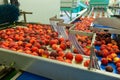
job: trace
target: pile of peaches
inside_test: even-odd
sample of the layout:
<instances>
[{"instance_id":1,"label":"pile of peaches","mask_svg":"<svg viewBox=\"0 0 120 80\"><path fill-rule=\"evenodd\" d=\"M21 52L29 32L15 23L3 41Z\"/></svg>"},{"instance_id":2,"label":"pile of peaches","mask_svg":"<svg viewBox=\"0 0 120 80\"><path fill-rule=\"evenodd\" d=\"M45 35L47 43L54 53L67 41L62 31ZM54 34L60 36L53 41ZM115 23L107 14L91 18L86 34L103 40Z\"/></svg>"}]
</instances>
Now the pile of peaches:
<instances>
[{"instance_id":1,"label":"pile of peaches","mask_svg":"<svg viewBox=\"0 0 120 80\"><path fill-rule=\"evenodd\" d=\"M71 52L70 51L71 42L68 40L63 39L65 38L60 38L58 37L58 33L52 30L51 26L47 25L33 24L27 24L27 26L28 27L18 26L14 28L9 28L4 30L0 30L0 48L3 48L15 51L22 53L28 54L36 56L38 56L51 59L60 61L69 63L73 63L73 58L75 63L82 63L84 58L83 57L80 53L79 55L76 51L76 54L74 54ZM88 60L84 62L84 66L86 66L87 67L89 63L89 60ZM67 50L69 51L66 51Z\"/></svg>"},{"instance_id":2,"label":"pile of peaches","mask_svg":"<svg viewBox=\"0 0 120 80\"><path fill-rule=\"evenodd\" d=\"M92 39L93 36L88 36L82 35L84 36L76 34L76 39L78 40L80 47L81 45L83 49L85 53L83 53L87 56L90 56L90 51L91 53L90 48L90 47ZM84 18L80 18L80 21L75 23L75 27L74 30L77 30L87 32L93 32L90 30L90 26L91 24L94 20L94 18L90 17L91 18L86 17Z\"/></svg>"},{"instance_id":3,"label":"pile of peaches","mask_svg":"<svg viewBox=\"0 0 120 80\"><path fill-rule=\"evenodd\" d=\"M106 71L112 72L116 70L116 72L120 74L120 59L119 54L120 56L120 50L117 43L114 39L111 39L111 34L107 33L97 33L97 35L95 43L96 46L100 46L100 50L97 50L96 53L100 58L101 56L101 64L105 66ZM115 65L115 69L114 67L109 65L109 63L113 63Z\"/></svg>"},{"instance_id":4,"label":"pile of peaches","mask_svg":"<svg viewBox=\"0 0 120 80\"><path fill-rule=\"evenodd\" d=\"M87 32L91 32L90 28L89 30L91 24L94 20L94 18L90 17L91 18L86 17L85 18L81 18L79 19L80 21L75 23L75 28L73 29L78 30Z\"/></svg>"}]
</instances>

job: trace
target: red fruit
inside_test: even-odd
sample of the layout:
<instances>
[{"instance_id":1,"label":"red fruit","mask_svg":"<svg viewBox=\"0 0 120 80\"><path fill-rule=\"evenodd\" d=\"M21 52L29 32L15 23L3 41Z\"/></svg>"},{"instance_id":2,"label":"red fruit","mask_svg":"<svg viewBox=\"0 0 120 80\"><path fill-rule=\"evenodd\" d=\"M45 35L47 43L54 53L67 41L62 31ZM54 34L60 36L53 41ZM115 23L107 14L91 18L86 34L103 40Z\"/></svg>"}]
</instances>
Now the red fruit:
<instances>
[{"instance_id":1,"label":"red fruit","mask_svg":"<svg viewBox=\"0 0 120 80\"><path fill-rule=\"evenodd\" d=\"M51 56L50 55L50 59L56 60L55 59L55 57Z\"/></svg>"},{"instance_id":2,"label":"red fruit","mask_svg":"<svg viewBox=\"0 0 120 80\"><path fill-rule=\"evenodd\" d=\"M44 54L44 49L39 49L38 52L39 56L42 56L43 52Z\"/></svg>"},{"instance_id":3,"label":"red fruit","mask_svg":"<svg viewBox=\"0 0 120 80\"><path fill-rule=\"evenodd\" d=\"M113 44L112 43L108 43L107 46L112 47Z\"/></svg>"},{"instance_id":4,"label":"red fruit","mask_svg":"<svg viewBox=\"0 0 120 80\"><path fill-rule=\"evenodd\" d=\"M93 43L97 46L99 46L103 43L100 41L95 41L95 43Z\"/></svg>"},{"instance_id":5,"label":"red fruit","mask_svg":"<svg viewBox=\"0 0 120 80\"><path fill-rule=\"evenodd\" d=\"M60 43L65 41L65 39L63 38L59 38Z\"/></svg>"},{"instance_id":6,"label":"red fruit","mask_svg":"<svg viewBox=\"0 0 120 80\"><path fill-rule=\"evenodd\" d=\"M100 50L106 49L106 45L102 44L104 45L101 45Z\"/></svg>"},{"instance_id":7,"label":"red fruit","mask_svg":"<svg viewBox=\"0 0 120 80\"><path fill-rule=\"evenodd\" d=\"M58 44L58 40L56 38L55 40L51 40L49 44L52 46L54 44Z\"/></svg>"},{"instance_id":8,"label":"red fruit","mask_svg":"<svg viewBox=\"0 0 120 80\"><path fill-rule=\"evenodd\" d=\"M32 47L31 49L34 53L35 50L37 52L38 51L38 47L34 47L36 46Z\"/></svg>"},{"instance_id":9,"label":"red fruit","mask_svg":"<svg viewBox=\"0 0 120 80\"><path fill-rule=\"evenodd\" d=\"M45 45L49 45L49 39L45 39L44 41Z\"/></svg>"},{"instance_id":10,"label":"red fruit","mask_svg":"<svg viewBox=\"0 0 120 80\"><path fill-rule=\"evenodd\" d=\"M39 53L35 52L30 53L35 56L38 56L38 54Z\"/></svg>"},{"instance_id":11,"label":"red fruit","mask_svg":"<svg viewBox=\"0 0 120 80\"><path fill-rule=\"evenodd\" d=\"M91 44L91 40L87 40L87 44Z\"/></svg>"},{"instance_id":12,"label":"red fruit","mask_svg":"<svg viewBox=\"0 0 120 80\"><path fill-rule=\"evenodd\" d=\"M90 50L89 50L85 52L86 57L87 56L90 56Z\"/></svg>"},{"instance_id":13,"label":"red fruit","mask_svg":"<svg viewBox=\"0 0 120 80\"><path fill-rule=\"evenodd\" d=\"M71 45L70 41L67 41L66 43L68 49L69 47L70 49Z\"/></svg>"},{"instance_id":14,"label":"red fruit","mask_svg":"<svg viewBox=\"0 0 120 80\"><path fill-rule=\"evenodd\" d=\"M75 47L73 50L74 53L78 54L79 53L77 49Z\"/></svg>"},{"instance_id":15,"label":"red fruit","mask_svg":"<svg viewBox=\"0 0 120 80\"><path fill-rule=\"evenodd\" d=\"M90 60L86 60L84 63L84 67L88 67L90 62Z\"/></svg>"},{"instance_id":16,"label":"red fruit","mask_svg":"<svg viewBox=\"0 0 120 80\"><path fill-rule=\"evenodd\" d=\"M42 57L47 58L49 57L49 52L48 51L44 51L44 53L42 53Z\"/></svg>"},{"instance_id":17,"label":"red fruit","mask_svg":"<svg viewBox=\"0 0 120 80\"><path fill-rule=\"evenodd\" d=\"M58 53L54 51L53 50L50 54L50 57L54 57L54 58L58 57Z\"/></svg>"},{"instance_id":18,"label":"red fruit","mask_svg":"<svg viewBox=\"0 0 120 80\"><path fill-rule=\"evenodd\" d=\"M109 54L111 55L112 59L116 57L118 56L116 55L118 54L114 53Z\"/></svg>"},{"instance_id":19,"label":"red fruit","mask_svg":"<svg viewBox=\"0 0 120 80\"><path fill-rule=\"evenodd\" d=\"M56 32L52 32L52 36L53 38L58 37L58 33Z\"/></svg>"},{"instance_id":20,"label":"red fruit","mask_svg":"<svg viewBox=\"0 0 120 80\"><path fill-rule=\"evenodd\" d=\"M25 53L29 54L33 53L29 50L26 50Z\"/></svg>"},{"instance_id":21,"label":"red fruit","mask_svg":"<svg viewBox=\"0 0 120 80\"><path fill-rule=\"evenodd\" d=\"M30 50L30 48L29 47L25 47L24 50L25 51L26 50Z\"/></svg>"},{"instance_id":22,"label":"red fruit","mask_svg":"<svg viewBox=\"0 0 120 80\"><path fill-rule=\"evenodd\" d=\"M7 41L13 41L13 39L11 38L7 38Z\"/></svg>"},{"instance_id":23,"label":"red fruit","mask_svg":"<svg viewBox=\"0 0 120 80\"><path fill-rule=\"evenodd\" d=\"M112 62L112 57L113 56L109 55L107 57L108 62Z\"/></svg>"},{"instance_id":24,"label":"red fruit","mask_svg":"<svg viewBox=\"0 0 120 80\"><path fill-rule=\"evenodd\" d=\"M17 50L17 52L24 52L22 51L24 50L21 49Z\"/></svg>"},{"instance_id":25,"label":"red fruit","mask_svg":"<svg viewBox=\"0 0 120 80\"><path fill-rule=\"evenodd\" d=\"M14 48L10 48L11 50L16 51L16 49Z\"/></svg>"},{"instance_id":26,"label":"red fruit","mask_svg":"<svg viewBox=\"0 0 120 80\"><path fill-rule=\"evenodd\" d=\"M115 52L117 53L115 54L119 54L120 52L119 48L118 50L117 48Z\"/></svg>"},{"instance_id":27,"label":"red fruit","mask_svg":"<svg viewBox=\"0 0 120 80\"><path fill-rule=\"evenodd\" d=\"M120 74L120 67L117 68L117 73Z\"/></svg>"},{"instance_id":28,"label":"red fruit","mask_svg":"<svg viewBox=\"0 0 120 80\"><path fill-rule=\"evenodd\" d=\"M114 59L113 57L113 62L116 63L120 60L120 58L119 57L115 57Z\"/></svg>"},{"instance_id":29,"label":"red fruit","mask_svg":"<svg viewBox=\"0 0 120 80\"><path fill-rule=\"evenodd\" d=\"M120 63L120 58L119 60L115 63Z\"/></svg>"},{"instance_id":30,"label":"red fruit","mask_svg":"<svg viewBox=\"0 0 120 80\"><path fill-rule=\"evenodd\" d=\"M72 62L70 59L66 59L65 62L69 63L73 63Z\"/></svg>"},{"instance_id":31,"label":"red fruit","mask_svg":"<svg viewBox=\"0 0 120 80\"><path fill-rule=\"evenodd\" d=\"M102 55L103 57L107 57L109 53L110 52L106 49L103 49L102 51Z\"/></svg>"},{"instance_id":32,"label":"red fruit","mask_svg":"<svg viewBox=\"0 0 120 80\"><path fill-rule=\"evenodd\" d=\"M20 46L24 43L21 41L19 41L17 42L18 46Z\"/></svg>"},{"instance_id":33,"label":"red fruit","mask_svg":"<svg viewBox=\"0 0 120 80\"><path fill-rule=\"evenodd\" d=\"M98 50L100 51L96 51L96 53L98 56L102 56L102 51Z\"/></svg>"},{"instance_id":34,"label":"red fruit","mask_svg":"<svg viewBox=\"0 0 120 80\"><path fill-rule=\"evenodd\" d=\"M112 48L108 46L107 45L107 49L108 51L112 50Z\"/></svg>"},{"instance_id":35,"label":"red fruit","mask_svg":"<svg viewBox=\"0 0 120 80\"><path fill-rule=\"evenodd\" d=\"M106 65L108 64L108 62L107 58L102 58L101 60L101 64Z\"/></svg>"},{"instance_id":36,"label":"red fruit","mask_svg":"<svg viewBox=\"0 0 120 80\"><path fill-rule=\"evenodd\" d=\"M64 62L62 61L64 61L63 57L57 57L56 60Z\"/></svg>"},{"instance_id":37,"label":"red fruit","mask_svg":"<svg viewBox=\"0 0 120 80\"><path fill-rule=\"evenodd\" d=\"M17 35L14 36L15 40L19 40L20 39L19 35L15 34Z\"/></svg>"},{"instance_id":38,"label":"red fruit","mask_svg":"<svg viewBox=\"0 0 120 80\"><path fill-rule=\"evenodd\" d=\"M117 65L116 66L117 68L120 67L120 62L115 64Z\"/></svg>"},{"instance_id":39,"label":"red fruit","mask_svg":"<svg viewBox=\"0 0 120 80\"><path fill-rule=\"evenodd\" d=\"M67 46L65 43L61 43L60 46L61 49L66 50Z\"/></svg>"},{"instance_id":40,"label":"red fruit","mask_svg":"<svg viewBox=\"0 0 120 80\"><path fill-rule=\"evenodd\" d=\"M102 44L106 44L105 40L101 40L101 42Z\"/></svg>"},{"instance_id":41,"label":"red fruit","mask_svg":"<svg viewBox=\"0 0 120 80\"><path fill-rule=\"evenodd\" d=\"M113 45L112 47L113 49L117 49L119 47L117 45Z\"/></svg>"},{"instance_id":42,"label":"red fruit","mask_svg":"<svg viewBox=\"0 0 120 80\"><path fill-rule=\"evenodd\" d=\"M26 42L25 47L31 47L33 45L31 43L27 43Z\"/></svg>"},{"instance_id":43,"label":"red fruit","mask_svg":"<svg viewBox=\"0 0 120 80\"><path fill-rule=\"evenodd\" d=\"M73 59L73 54L71 52L67 52L65 55L65 58L71 60Z\"/></svg>"},{"instance_id":44,"label":"red fruit","mask_svg":"<svg viewBox=\"0 0 120 80\"><path fill-rule=\"evenodd\" d=\"M64 57L65 55L66 54L62 51L59 51L58 54L60 57Z\"/></svg>"},{"instance_id":45,"label":"red fruit","mask_svg":"<svg viewBox=\"0 0 120 80\"><path fill-rule=\"evenodd\" d=\"M57 44L53 44L52 47L53 50L55 50L59 47L58 46Z\"/></svg>"},{"instance_id":46,"label":"red fruit","mask_svg":"<svg viewBox=\"0 0 120 80\"><path fill-rule=\"evenodd\" d=\"M37 40L34 39L30 39L30 43L32 44Z\"/></svg>"},{"instance_id":47,"label":"red fruit","mask_svg":"<svg viewBox=\"0 0 120 80\"><path fill-rule=\"evenodd\" d=\"M77 63L81 63L83 60L83 58L81 54L76 54L75 57L75 62Z\"/></svg>"},{"instance_id":48,"label":"red fruit","mask_svg":"<svg viewBox=\"0 0 120 80\"><path fill-rule=\"evenodd\" d=\"M64 51L62 49L58 47L56 50L57 52L62 51Z\"/></svg>"},{"instance_id":49,"label":"red fruit","mask_svg":"<svg viewBox=\"0 0 120 80\"><path fill-rule=\"evenodd\" d=\"M34 45L35 46L39 48L42 46L37 42L35 42Z\"/></svg>"}]
</instances>

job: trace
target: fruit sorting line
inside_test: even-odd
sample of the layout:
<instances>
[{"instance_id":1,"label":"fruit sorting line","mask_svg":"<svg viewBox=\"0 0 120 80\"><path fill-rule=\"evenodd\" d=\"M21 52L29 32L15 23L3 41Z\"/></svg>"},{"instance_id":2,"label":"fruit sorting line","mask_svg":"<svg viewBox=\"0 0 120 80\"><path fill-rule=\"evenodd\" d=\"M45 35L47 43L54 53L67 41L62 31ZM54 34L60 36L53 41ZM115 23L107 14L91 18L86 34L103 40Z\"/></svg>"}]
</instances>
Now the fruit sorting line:
<instances>
[{"instance_id":1,"label":"fruit sorting line","mask_svg":"<svg viewBox=\"0 0 120 80\"><path fill-rule=\"evenodd\" d=\"M82 25L81 24L74 23L78 25L73 27L76 27L72 30L69 31L69 33L75 34L74 37L76 37L76 42L75 39L73 39L71 40L76 48L79 46L77 44L79 43L87 54L80 56L82 55L78 55L79 52L76 49L72 50L75 54L67 53L66 51L62 53L62 52L56 53L51 51L57 51L61 50L56 48L62 48L63 52L64 50L64 49L70 51L71 48L68 39L64 40L64 38L59 38L57 33L51 29L51 26L36 24L30 24L26 25L29 27L22 28L19 26L15 28L10 28L3 30L1 30L1 33L5 33L5 35L1 35L1 44L0 53L1 58L0 59L0 63L2 63L8 65L12 63L12 62L16 63L13 65L13 67L26 71L30 72L35 74L44 76L54 80L71 80L75 79L77 80L81 79L83 80L87 80L91 78L92 80L105 80L107 79L112 80L116 79L117 80L120 78L118 74L115 74L103 71L98 70L93 68L93 69L88 70L90 54L90 46L93 45L93 33L92 32L89 28L90 25L93 20L93 18L84 18L79 21L86 21L82 23L83 24L87 23L87 25L83 25L82 28L77 27ZM9 41L12 41L12 40L8 38L8 35L11 34L16 37L12 37L14 43L15 40L16 45L9 45ZM40 45L38 44L33 44L38 40L38 36L42 38L39 39L42 39L43 42L39 41ZM19 35L20 34L16 35L13 33L19 33L17 32L21 32L22 35L24 35L24 37ZM61 31L60 30L60 34L64 35L68 35L65 33L65 34ZM59 24L53 23L52 22L52 27L53 25L57 26ZM48 44L48 39L51 38L50 42ZM79 31L80 32L75 31L74 30L75 28L75 30L79 29ZM67 26L61 25L63 26L58 26L61 27L65 27ZM36 46L39 47L39 50L37 50ZM41 44L43 46L44 44L44 47L40 47ZM85 75L90 75L87 77L85 77ZM81 38L81 34L86 36L82 36ZM36 32L39 30L40 33ZM66 27L70 26L72 25L66 25L68 26ZM31 40L28 38L32 38L32 40ZM24 44L21 43L22 40ZM32 48L30 49L27 47L30 47ZM92 36L92 37L89 38L89 36ZM48 33L50 34L52 35L48 35ZM41 36L44 34L45 36ZM31 45L32 44L33 46L31 47ZM81 62L82 60L82 63L78 63ZM27 44L30 43L32 43L31 44ZM48 47L45 46L48 45ZM80 30L82 31L81 33ZM45 40L43 39L46 38ZM7 48L5 49L2 48ZM15 50L13 51L10 50ZM64 58L62 57L65 56ZM68 77L65 76L70 76ZM92 41L92 45L91 43ZM19 47L18 45L19 43Z\"/></svg>"},{"instance_id":2,"label":"fruit sorting line","mask_svg":"<svg viewBox=\"0 0 120 80\"><path fill-rule=\"evenodd\" d=\"M26 49L25 52L26 53L28 54L23 54L21 52L17 46L15 47L7 47L7 46L8 45L3 43L5 42L1 43L1 46L5 48L13 48L11 49L14 50L15 50L15 51L6 50L7 49L2 49L2 48L0 49L1 53L0 56L1 56L0 60L1 58L0 62L5 64L8 65L12 62L16 62L15 63L14 67L19 69L24 70L29 72L47 77L52 79L54 78L60 80L58 79L64 78L66 78L62 76L68 76L68 74L67 73L69 73L73 75L70 78L71 80L76 77L79 77L73 73L77 70L80 76L80 74L84 74L88 73L88 69L84 67L85 66L88 65L89 62L84 63L84 61L88 60L90 58L85 56L83 59L84 59L84 60L82 65L85 65L83 66L79 66L81 65L79 64L74 63L74 57L73 60L72 65L65 63L54 60L53 60L56 53L53 54L54 56L52 56L52 53L51 52L51 57L48 58L52 58L51 59L43 58L45 57L49 57L48 56L47 52L44 53L46 54L42 54L43 57L36 56L32 56L35 55L39 55L35 53L37 52L32 53ZM9 30L12 30L16 29L17 32L15 32L16 33L19 31L23 30L24 31L28 33L27 31L32 28L34 28L31 30L35 30L37 29L39 30L38 26L41 28L43 27L41 25L37 25L38 24L33 25L29 24L28 27L29 28L22 28L20 27L14 28L12 29L12 28L0 31L2 32L0 33L4 33L8 35L12 32L11 34L13 34L14 36L14 31L11 31L9 33ZM15 38L12 39L18 42L19 39L23 39L21 35L21 38L18 38L16 35ZM9 39L5 37L8 37L4 35L3 35L2 34L1 39ZM49 27L48 25L48 28L47 28L44 26L45 29L50 29L50 30L46 30L49 32L51 32L51 30ZM78 61L81 61L82 59L83 58L78 58ZM52 49L55 49L56 46L52 46ZM35 49L37 48L32 48L33 51L37 50ZM31 33L28 35L31 35L35 33L33 31L32 34ZM55 78L53 74L57 74L56 77ZM28 46L28 44L24 44L24 46ZM57 59L61 61L61 58L57 58ZM66 62L70 62L70 60L66 60ZM53 38L56 34L55 32L53 37L53 35L52 34ZM81 73L82 69L85 72ZM42 51L40 48L39 53ZM48 69L48 65L49 67L51 69ZM65 72L64 70L67 70L67 72ZM10 41L11 41L11 39L7 40ZM16 50L17 48L17 52L18 53L16 53ZM94 75L94 70L93 73L92 75ZM34 41L29 41L31 42L35 41L32 39ZM27 55L29 54L33 54L31 55ZM60 75L62 74L64 73L64 75ZM15 46L16 45L14 45L11 46ZM43 50L45 48L44 46ZM60 72L58 70L59 68ZM42 34L44 33L39 33ZM32 31L28 31L30 32ZM67 77L66 79L68 79ZM56 44L56 41L55 42ZM15 49L13 49L14 48L15 48ZM57 73L56 72L57 70Z\"/></svg>"}]
</instances>

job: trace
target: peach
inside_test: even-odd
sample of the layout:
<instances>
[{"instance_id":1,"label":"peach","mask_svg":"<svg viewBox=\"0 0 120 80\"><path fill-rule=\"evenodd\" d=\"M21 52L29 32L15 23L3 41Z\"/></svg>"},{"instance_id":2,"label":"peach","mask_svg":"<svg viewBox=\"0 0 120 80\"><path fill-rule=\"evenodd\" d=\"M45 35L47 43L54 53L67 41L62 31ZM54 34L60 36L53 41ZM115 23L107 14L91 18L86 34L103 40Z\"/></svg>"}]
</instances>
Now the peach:
<instances>
[{"instance_id":1,"label":"peach","mask_svg":"<svg viewBox=\"0 0 120 80\"><path fill-rule=\"evenodd\" d=\"M50 57L54 57L55 58L59 56L57 52L53 51L50 53Z\"/></svg>"},{"instance_id":2,"label":"peach","mask_svg":"<svg viewBox=\"0 0 120 80\"><path fill-rule=\"evenodd\" d=\"M67 46L65 43L61 43L60 46L61 49L66 50Z\"/></svg>"},{"instance_id":3,"label":"peach","mask_svg":"<svg viewBox=\"0 0 120 80\"><path fill-rule=\"evenodd\" d=\"M62 61L63 63L64 59L65 58L58 56L60 57L55 58L59 61Z\"/></svg>"},{"instance_id":4,"label":"peach","mask_svg":"<svg viewBox=\"0 0 120 80\"><path fill-rule=\"evenodd\" d=\"M44 51L42 54L42 57L47 58L49 57L49 52L48 51Z\"/></svg>"},{"instance_id":5,"label":"peach","mask_svg":"<svg viewBox=\"0 0 120 80\"><path fill-rule=\"evenodd\" d=\"M113 58L117 57L117 54L116 53L112 53L110 54L112 57Z\"/></svg>"},{"instance_id":6,"label":"peach","mask_svg":"<svg viewBox=\"0 0 120 80\"><path fill-rule=\"evenodd\" d=\"M70 59L66 59L65 62L69 63L73 63L72 62Z\"/></svg>"},{"instance_id":7,"label":"peach","mask_svg":"<svg viewBox=\"0 0 120 80\"><path fill-rule=\"evenodd\" d=\"M114 64L115 63L120 60L120 58L118 57L114 57L113 60Z\"/></svg>"},{"instance_id":8,"label":"peach","mask_svg":"<svg viewBox=\"0 0 120 80\"><path fill-rule=\"evenodd\" d=\"M39 56L43 56L41 55L44 53L44 49L38 49L38 52Z\"/></svg>"},{"instance_id":9,"label":"peach","mask_svg":"<svg viewBox=\"0 0 120 80\"><path fill-rule=\"evenodd\" d=\"M33 46L31 49L31 51L34 51L32 52L36 51L37 52L38 51L38 47Z\"/></svg>"},{"instance_id":10,"label":"peach","mask_svg":"<svg viewBox=\"0 0 120 80\"><path fill-rule=\"evenodd\" d=\"M73 59L73 54L71 52L67 52L65 55L65 58L71 60Z\"/></svg>"},{"instance_id":11,"label":"peach","mask_svg":"<svg viewBox=\"0 0 120 80\"><path fill-rule=\"evenodd\" d=\"M56 51L59 52L59 51L63 51L61 48L57 47Z\"/></svg>"},{"instance_id":12,"label":"peach","mask_svg":"<svg viewBox=\"0 0 120 80\"><path fill-rule=\"evenodd\" d=\"M83 58L81 54L76 54L75 57L75 62L77 63L81 63L83 60Z\"/></svg>"},{"instance_id":13,"label":"peach","mask_svg":"<svg viewBox=\"0 0 120 80\"><path fill-rule=\"evenodd\" d=\"M58 46L57 44L53 44L52 47L53 50L55 50L59 47Z\"/></svg>"},{"instance_id":14,"label":"peach","mask_svg":"<svg viewBox=\"0 0 120 80\"><path fill-rule=\"evenodd\" d=\"M58 54L60 57L64 57L65 55L66 54L62 51L59 51Z\"/></svg>"},{"instance_id":15,"label":"peach","mask_svg":"<svg viewBox=\"0 0 120 80\"><path fill-rule=\"evenodd\" d=\"M116 66L117 68L120 67L120 62L116 63Z\"/></svg>"},{"instance_id":16,"label":"peach","mask_svg":"<svg viewBox=\"0 0 120 80\"><path fill-rule=\"evenodd\" d=\"M101 64L106 65L108 64L108 62L107 58L102 58L101 60Z\"/></svg>"},{"instance_id":17,"label":"peach","mask_svg":"<svg viewBox=\"0 0 120 80\"><path fill-rule=\"evenodd\" d=\"M86 60L84 63L84 67L88 67L90 63L90 60Z\"/></svg>"}]
</instances>

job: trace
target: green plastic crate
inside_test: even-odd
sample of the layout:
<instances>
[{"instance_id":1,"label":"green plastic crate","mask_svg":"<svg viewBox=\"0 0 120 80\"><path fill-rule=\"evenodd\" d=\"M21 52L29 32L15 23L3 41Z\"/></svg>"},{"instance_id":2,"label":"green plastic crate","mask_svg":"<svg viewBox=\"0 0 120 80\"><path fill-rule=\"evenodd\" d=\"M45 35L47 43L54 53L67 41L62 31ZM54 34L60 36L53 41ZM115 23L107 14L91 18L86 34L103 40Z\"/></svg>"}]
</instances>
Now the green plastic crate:
<instances>
[{"instance_id":1,"label":"green plastic crate","mask_svg":"<svg viewBox=\"0 0 120 80\"><path fill-rule=\"evenodd\" d=\"M101 6L106 8L108 6L109 2L109 0L90 0L90 6L92 7L99 6L97 7Z\"/></svg>"}]
</instances>

